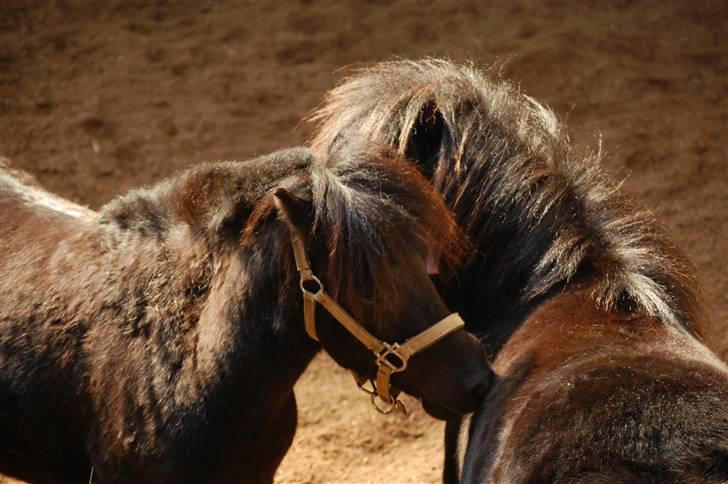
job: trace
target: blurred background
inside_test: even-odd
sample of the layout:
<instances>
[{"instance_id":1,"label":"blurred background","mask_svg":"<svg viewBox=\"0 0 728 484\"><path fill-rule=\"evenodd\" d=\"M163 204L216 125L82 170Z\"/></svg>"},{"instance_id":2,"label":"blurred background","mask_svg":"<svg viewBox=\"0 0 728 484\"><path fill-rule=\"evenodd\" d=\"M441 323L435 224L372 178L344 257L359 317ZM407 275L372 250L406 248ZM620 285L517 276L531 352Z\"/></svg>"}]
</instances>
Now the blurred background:
<instances>
[{"instance_id":1,"label":"blurred background","mask_svg":"<svg viewBox=\"0 0 728 484\"><path fill-rule=\"evenodd\" d=\"M310 132L301 120L349 68L387 59L437 56L477 62L553 108L568 126L575 145L596 146L601 137L608 166L626 180L626 187L654 211L695 263L713 324L707 330L717 352L728 360L728 11L726 1L611 2L541 1L475 2L237 2L99 2L7 0L0 2L0 153L34 175L52 191L94 209L131 187L150 183L200 161L244 158L303 143ZM324 357L318 357L298 385L299 425L297 437L277 476L279 482L435 482L440 479L443 425L428 419L413 401L410 415L385 418L370 410L367 398L356 391L348 375Z\"/></svg>"}]
</instances>

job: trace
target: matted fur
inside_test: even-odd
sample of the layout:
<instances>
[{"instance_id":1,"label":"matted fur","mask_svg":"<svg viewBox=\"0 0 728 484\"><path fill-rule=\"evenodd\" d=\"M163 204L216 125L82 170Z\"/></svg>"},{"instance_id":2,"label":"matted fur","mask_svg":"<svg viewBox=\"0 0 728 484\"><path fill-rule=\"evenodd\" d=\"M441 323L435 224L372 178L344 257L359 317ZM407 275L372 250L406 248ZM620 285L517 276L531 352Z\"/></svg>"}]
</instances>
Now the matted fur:
<instances>
[{"instance_id":1,"label":"matted fur","mask_svg":"<svg viewBox=\"0 0 728 484\"><path fill-rule=\"evenodd\" d=\"M499 255L483 262L504 265L483 267L490 279L483 289L498 285L512 287L521 293L520 303L528 304L574 277L579 269L593 263L599 282L593 296L607 310L620 303L633 304L671 324L695 332L694 324L702 319L691 266L662 232L651 213L635 204L600 168L600 153L582 155L573 151L565 130L550 110L504 81L491 81L486 73L471 64L455 64L441 60L385 62L356 72L328 93L322 105L309 117L317 129L311 144L317 152L326 152L337 137L352 130L373 141L388 144L419 162L455 213L458 222L478 247L491 246L499 241L517 240L511 247L498 248ZM509 274L529 273L526 281L509 280ZM419 146L435 143L427 160ZM498 214L499 219L488 218L487 213Z\"/></svg>"}]
</instances>

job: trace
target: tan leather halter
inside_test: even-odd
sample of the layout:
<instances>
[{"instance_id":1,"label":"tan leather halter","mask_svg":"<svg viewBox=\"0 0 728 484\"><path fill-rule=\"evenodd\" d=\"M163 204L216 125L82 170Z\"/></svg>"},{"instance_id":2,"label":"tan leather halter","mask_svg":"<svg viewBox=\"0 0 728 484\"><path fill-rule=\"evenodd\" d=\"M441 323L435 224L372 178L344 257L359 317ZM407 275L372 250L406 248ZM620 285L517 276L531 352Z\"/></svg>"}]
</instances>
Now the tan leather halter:
<instances>
[{"instance_id":1,"label":"tan leather halter","mask_svg":"<svg viewBox=\"0 0 728 484\"><path fill-rule=\"evenodd\" d=\"M291 238L296 266L300 276L300 285L304 300L304 315L305 329L311 338L318 342L315 318L315 307L318 302L357 339L374 354L377 371L376 381L370 381L372 390L365 388L366 379L354 373L359 388L369 394L373 405L379 412L387 414L397 409L405 411L404 404L390 390L391 374L405 371L409 359L417 353L425 350L453 332L464 327L464 322L457 313L451 314L432 326L402 343L388 343L377 338L368 331L331 297L326 292L322 283L312 272L304 240L299 231L291 229ZM385 406L377 405L376 396L380 399Z\"/></svg>"}]
</instances>

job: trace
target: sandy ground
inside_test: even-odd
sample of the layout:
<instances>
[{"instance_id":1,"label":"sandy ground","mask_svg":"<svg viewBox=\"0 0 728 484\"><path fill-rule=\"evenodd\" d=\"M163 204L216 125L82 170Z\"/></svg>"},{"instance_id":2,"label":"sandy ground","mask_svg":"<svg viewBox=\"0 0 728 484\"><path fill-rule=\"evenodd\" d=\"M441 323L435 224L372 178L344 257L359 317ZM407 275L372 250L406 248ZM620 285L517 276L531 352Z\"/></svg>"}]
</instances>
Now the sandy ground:
<instances>
[{"instance_id":1,"label":"sandy ground","mask_svg":"<svg viewBox=\"0 0 728 484\"><path fill-rule=\"evenodd\" d=\"M6 0L0 4L0 153L34 174L52 191L94 208L131 187L152 182L179 169L204 160L241 159L303 142L309 132L298 121L318 103L323 93L342 75L341 67L399 57L446 56L456 60L471 59L483 65L499 64L498 71L556 110L567 121L576 145L595 145L601 137L609 165L627 177L625 185L657 213L695 263L714 324L708 329L719 353L728 360L728 274L726 269L728 216L728 4L724 2L569 2L395 3L232 3L226 4L126 2L38 2ZM386 418L373 412L345 373L324 357L317 358L297 386L300 420L297 437L277 476L280 482L437 482L440 473L442 425L426 417L413 401L410 416Z\"/></svg>"}]
</instances>

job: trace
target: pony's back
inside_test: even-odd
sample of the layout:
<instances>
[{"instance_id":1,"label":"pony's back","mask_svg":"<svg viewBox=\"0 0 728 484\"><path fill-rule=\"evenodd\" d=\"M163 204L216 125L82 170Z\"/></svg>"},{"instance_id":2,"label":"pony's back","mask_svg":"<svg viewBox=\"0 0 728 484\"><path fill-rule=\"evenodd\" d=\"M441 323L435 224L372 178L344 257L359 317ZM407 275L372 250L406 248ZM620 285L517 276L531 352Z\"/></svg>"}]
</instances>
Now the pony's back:
<instances>
[{"instance_id":1,"label":"pony's back","mask_svg":"<svg viewBox=\"0 0 728 484\"><path fill-rule=\"evenodd\" d=\"M724 482L728 474L728 370L723 362L690 335L668 325L658 324L643 316L617 312L607 312L584 303L590 290L589 286L563 293L542 305L509 340L495 359L494 368L501 378L488 399L474 415L471 424L460 434L461 469L451 473L450 481L475 482Z\"/></svg>"},{"instance_id":2,"label":"pony's back","mask_svg":"<svg viewBox=\"0 0 728 484\"><path fill-rule=\"evenodd\" d=\"M6 217L11 216L12 207L24 208L28 210L36 210L46 212L46 215L61 217L70 217L88 220L94 216L94 212L84 207L50 193L40 186L32 176L20 170L11 168L9 160L0 156L0 205L4 209L0 212Z\"/></svg>"}]
</instances>

